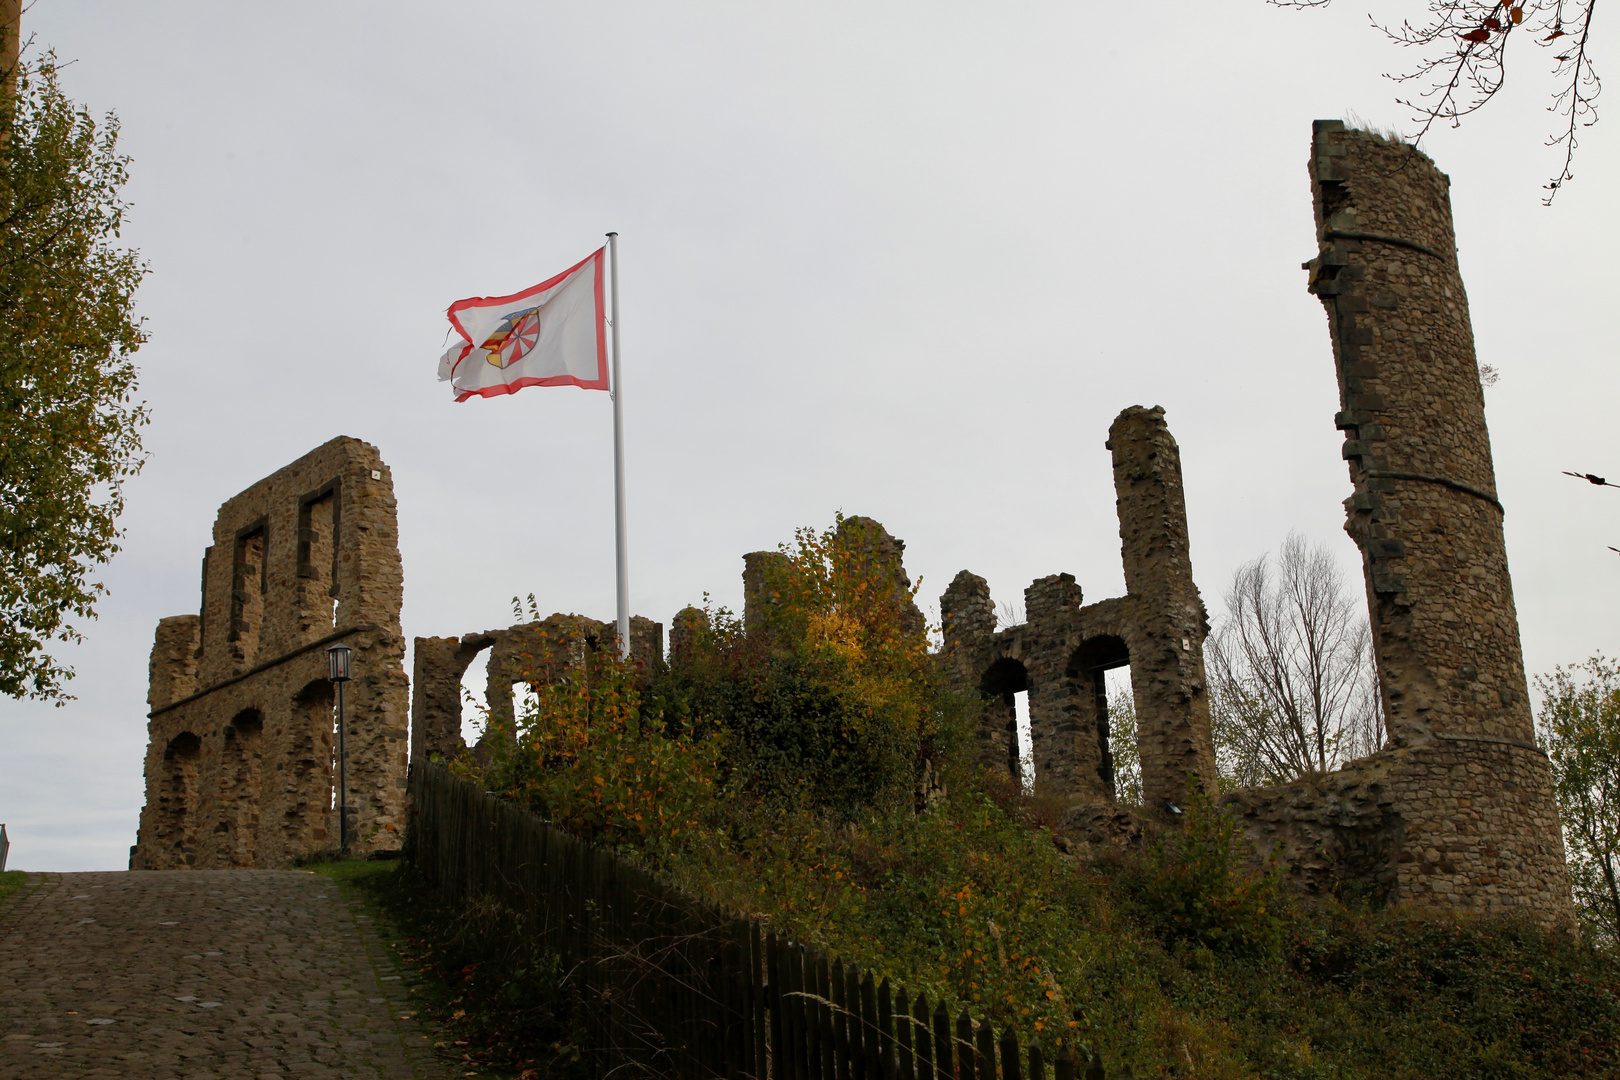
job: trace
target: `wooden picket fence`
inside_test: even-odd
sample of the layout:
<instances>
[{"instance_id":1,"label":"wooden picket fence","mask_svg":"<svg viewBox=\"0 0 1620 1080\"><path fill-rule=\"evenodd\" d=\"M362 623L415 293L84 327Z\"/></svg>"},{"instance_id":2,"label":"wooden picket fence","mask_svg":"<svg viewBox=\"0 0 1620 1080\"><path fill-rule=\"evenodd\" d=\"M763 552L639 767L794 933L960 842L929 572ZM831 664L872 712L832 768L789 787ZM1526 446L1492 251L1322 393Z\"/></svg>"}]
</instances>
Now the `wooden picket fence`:
<instances>
[{"instance_id":1,"label":"wooden picket fence","mask_svg":"<svg viewBox=\"0 0 1620 1080\"><path fill-rule=\"evenodd\" d=\"M583 1008L586 1051L602 1076L649 1076L736 1080L1048 1080L1106 1080L1097 1060L1078 1063L1063 1047L1048 1061L1040 1041L975 1020L969 1011L907 991L765 927L759 920L722 911L674 889L610 851L583 841L453 776L441 765L412 763L409 779L411 811L405 856L445 899L458 904L487 897L523 916L525 932L539 935L558 956Z\"/></svg>"}]
</instances>

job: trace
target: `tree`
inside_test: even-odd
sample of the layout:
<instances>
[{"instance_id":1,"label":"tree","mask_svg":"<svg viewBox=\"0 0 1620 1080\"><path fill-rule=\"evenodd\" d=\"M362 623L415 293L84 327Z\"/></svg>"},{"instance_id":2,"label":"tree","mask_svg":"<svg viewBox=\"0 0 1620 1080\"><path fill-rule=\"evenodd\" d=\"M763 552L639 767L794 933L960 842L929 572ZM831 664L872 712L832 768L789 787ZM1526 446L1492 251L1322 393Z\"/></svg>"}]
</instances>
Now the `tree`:
<instances>
[{"instance_id":1,"label":"tree","mask_svg":"<svg viewBox=\"0 0 1620 1080\"><path fill-rule=\"evenodd\" d=\"M1426 0L1427 16L1416 23L1403 19L1398 27L1374 23L1394 44L1417 51L1419 59L1407 73L1389 76L1400 84L1429 84L1398 103L1410 107L1419 126L1411 141L1419 141L1438 120L1457 124L1493 99L1505 84L1509 45L1527 34L1551 54L1555 85L1549 110L1563 119L1546 144L1564 149L1560 172L1548 181L1545 203L1550 204L1558 191L1571 178L1578 129L1597 123L1596 101L1602 86L1588 54L1595 0ZM1332 0L1269 0L1279 7L1324 7Z\"/></svg>"},{"instance_id":2,"label":"tree","mask_svg":"<svg viewBox=\"0 0 1620 1080\"><path fill-rule=\"evenodd\" d=\"M1239 787L1283 783L1306 773L1328 771L1348 760L1377 751L1382 741L1382 724L1366 619L1346 591L1343 575L1326 547L1309 545L1298 533L1291 533L1283 543L1274 568L1269 554L1237 568L1225 597L1227 617L1205 645L1213 730L1219 764L1227 781Z\"/></svg>"},{"instance_id":3,"label":"tree","mask_svg":"<svg viewBox=\"0 0 1620 1080\"><path fill-rule=\"evenodd\" d=\"M1620 947L1620 668L1600 654L1582 664L1556 668L1551 676L1537 676L1536 684L1543 697L1538 727L1552 767L1574 896L1583 930L1595 941L1611 948Z\"/></svg>"},{"instance_id":4,"label":"tree","mask_svg":"<svg viewBox=\"0 0 1620 1080\"><path fill-rule=\"evenodd\" d=\"M137 374L131 356L146 338L132 312L134 291L147 270L135 252L115 247L126 206L119 198L128 159L117 153L118 122L110 113L99 125L86 110L68 101L59 89L54 57L23 65L16 61L15 4L0 8L10 68L0 89L0 422L5 432L0 444L0 693L63 702L72 670L47 652L49 643L83 640L70 619L95 618L94 602L106 589L89 574L117 553L124 481L138 472L144 458L138 431L148 420L145 406L134 401Z\"/></svg>"}]
</instances>

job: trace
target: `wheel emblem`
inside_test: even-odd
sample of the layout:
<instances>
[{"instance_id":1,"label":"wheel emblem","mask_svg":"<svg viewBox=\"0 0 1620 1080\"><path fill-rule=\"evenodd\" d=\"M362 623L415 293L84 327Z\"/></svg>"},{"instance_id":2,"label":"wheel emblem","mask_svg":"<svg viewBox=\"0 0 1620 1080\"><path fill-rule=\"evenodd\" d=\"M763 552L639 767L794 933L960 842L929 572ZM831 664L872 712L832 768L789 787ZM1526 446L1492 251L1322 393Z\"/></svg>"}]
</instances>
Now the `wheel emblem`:
<instances>
[{"instance_id":1,"label":"wheel emblem","mask_svg":"<svg viewBox=\"0 0 1620 1080\"><path fill-rule=\"evenodd\" d=\"M519 361L532 350L537 343L540 331L538 307L508 313L500 327L484 342L482 348L486 350L488 363L504 370Z\"/></svg>"}]
</instances>

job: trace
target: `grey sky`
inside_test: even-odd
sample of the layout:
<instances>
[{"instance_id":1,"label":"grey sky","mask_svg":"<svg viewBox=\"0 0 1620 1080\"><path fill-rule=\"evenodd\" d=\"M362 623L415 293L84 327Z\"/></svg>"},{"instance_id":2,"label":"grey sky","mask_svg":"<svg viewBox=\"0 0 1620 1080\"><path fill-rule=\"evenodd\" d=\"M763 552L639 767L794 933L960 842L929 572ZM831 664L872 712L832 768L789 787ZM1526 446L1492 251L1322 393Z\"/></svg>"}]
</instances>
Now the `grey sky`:
<instances>
[{"instance_id":1,"label":"grey sky","mask_svg":"<svg viewBox=\"0 0 1620 1080\"><path fill-rule=\"evenodd\" d=\"M903 540L930 604L959 569L972 568L1012 603L1034 576L1069 570L1093 600L1123 591L1105 431L1123 406L1163 404L1184 459L1195 571L1212 614L1233 568L1299 529L1357 567L1339 503L1348 493L1326 321L1298 266L1315 253L1306 163L1311 119L1356 113L1383 127L1405 121L1381 73L1403 62L1347 0L1323 13L1240 3L1065 4L157 3L36 0L24 28L58 53L71 97L121 117L133 207L125 237L152 265L139 299L153 339L140 353L152 459L130 490L125 550L103 575L112 592L71 659L79 700L60 710L0 699L0 817L14 834L13 866L44 871L123 867L141 803L147 653L157 619L197 609L199 560L221 501L339 433L374 442L392 466L400 505L407 637L507 625L512 595L534 592L542 608L612 617L611 408L606 394L554 388L456 405L434 375L452 300L524 288L580 260L613 228L621 238L632 610L662 620L704 593L737 605L742 555L845 512L873 515ZM1586 132L1573 183L1547 211L1538 186L1557 169L1541 55L1520 57L1511 94L1457 131L1436 130L1425 148L1448 173L1480 355L1503 373L1486 397L1527 660L1532 673L1615 647L1620 495L1559 476L1561 468L1620 473L1613 422L1620 148L1607 125ZM1597 23L1598 63L1620 57L1612 23Z\"/></svg>"}]
</instances>

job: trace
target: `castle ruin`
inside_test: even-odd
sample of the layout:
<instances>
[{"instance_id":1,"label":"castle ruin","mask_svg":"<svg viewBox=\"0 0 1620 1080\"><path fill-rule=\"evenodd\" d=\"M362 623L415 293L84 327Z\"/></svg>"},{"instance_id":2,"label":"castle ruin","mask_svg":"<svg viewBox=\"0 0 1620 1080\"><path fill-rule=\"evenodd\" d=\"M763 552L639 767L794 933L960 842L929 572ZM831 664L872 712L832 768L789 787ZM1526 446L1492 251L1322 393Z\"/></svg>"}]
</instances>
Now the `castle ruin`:
<instances>
[{"instance_id":1,"label":"castle ruin","mask_svg":"<svg viewBox=\"0 0 1620 1080\"><path fill-rule=\"evenodd\" d=\"M1263 856L1277 851L1298 888L1383 902L1491 912L1528 911L1554 922L1570 914L1570 896L1550 767L1535 740L1471 328L1455 252L1448 179L1413 147L1321 120L1314 125L1311 172L1320 254L1308 264L1310 290L1326 308L1343 406L1337 416L1353 486L1346 528L1362 551L1376 665L1388 733L1388 748L1331 773L1222 797ZM1167 823L1192 789L1213 793L1214 774L1201 648L1208 625L1191 575L1178 459L1160 410L1126 409L1110 432L1128 596L1082 607L1080 588L1069 574L1040 578L1026 592L1027 623L998 632L985 581L963 570L941 599L948 663L959 686L978 691L985 704L984 755L1021 780L1014 733L1013 694L1027 689L1037 791L1072 801L1065 823L1087 841L1118 836L1103 671L1129 663L1137 713L1145 816Z\"/></svg>"},{"instance_id":2,"label":"castle ruin","mask_svg":"<svg viewBox=\"0 0 1620 1080\"><path fill-rule=\"evenodd\" d=\"M1335 772L1220 797L1263 855L1276 851L1303 892L1353 894L1378 902L1567 918L1571 906L1548 758L1536 747L1467 307L1456 258L1446 177L1412 147L1324 120L1314 126L1311 166L1319 255L1307 265L1310 287L1327 311L1342 400L1337 419L1353 486L1346 528L1361 549L1388 746ZM204 563L202 613L161 620L152 652L147 797L131 867L276 866L335 843L332 692L323 651L340 640L357 649L348 716L351 823L358 853L396 847L403 822L406 725L400 566L390 478L374 447L340 437L258 483L222 506ZM1108 431L1127 594L1087 604L1072 574L1042 576L1025 591L1026 621L999 631L987 582L964 569L941 597L943 667L957 686L980 700L982 761L1068 806L1064 827L1075 839L1105 841L1173 825L1193 797L1217 793L1203 652L1209 622L1193 578L1179 451L1158 407L1124 409ZM511 728L514 685L552 682L589 665L592 652L614 641L613 625L563 614L501 630L415 639L410 755L417 760L471 753L461 736L462 680L478 653L489 650L484 711L496 731ZM1131 670L1144 803L1134 810L1117 802L1104 673L1127 664ZM744 556L745 626L751 634L769 625L768 569L778 552ZM634 618L630 651L648 675L665 663L662 625ZM688 607L671 621L670 662L680 663L705 615ZM873 557L891 562L904 586L903 545L867 518L845 523L873 528ZM1018 756L1014 698L1027 690L1033 749L1032 776Z\"/></svg>"}]
</instances>

